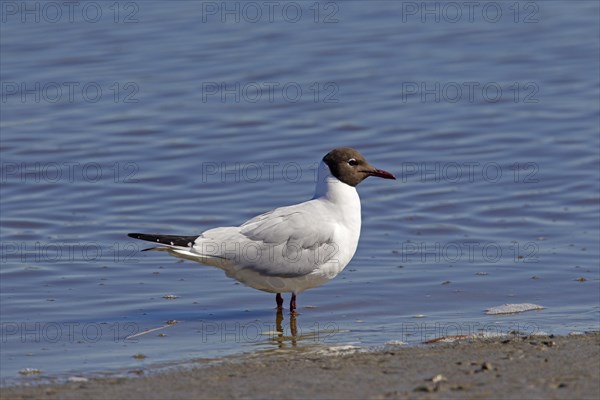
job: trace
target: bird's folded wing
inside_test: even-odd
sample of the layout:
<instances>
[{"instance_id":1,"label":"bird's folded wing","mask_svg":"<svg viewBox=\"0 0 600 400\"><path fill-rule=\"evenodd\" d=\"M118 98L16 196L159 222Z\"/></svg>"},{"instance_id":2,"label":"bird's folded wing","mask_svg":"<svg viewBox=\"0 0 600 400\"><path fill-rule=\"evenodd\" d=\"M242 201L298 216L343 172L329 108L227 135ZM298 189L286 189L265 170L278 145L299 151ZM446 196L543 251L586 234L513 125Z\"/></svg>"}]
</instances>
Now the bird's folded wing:
<instances>
[{"instance_id":1,"label":"bird's folded wing","mask_svg":"<svg viewBox=\"0 0 600 400\"><path fill-rule=\"evenodd\" d=\"M297 206L283 207L253 218L237 228L219 228L205 232L196 242L199 245L211 240L222 245L218 255L229 259L236 269L249 269L266 276L289 277L297 277L309 274L326 262L335 261L337 247L334 242L335 224L317 217L319 209L305 203Z\"/></svg>"}]
</instances>

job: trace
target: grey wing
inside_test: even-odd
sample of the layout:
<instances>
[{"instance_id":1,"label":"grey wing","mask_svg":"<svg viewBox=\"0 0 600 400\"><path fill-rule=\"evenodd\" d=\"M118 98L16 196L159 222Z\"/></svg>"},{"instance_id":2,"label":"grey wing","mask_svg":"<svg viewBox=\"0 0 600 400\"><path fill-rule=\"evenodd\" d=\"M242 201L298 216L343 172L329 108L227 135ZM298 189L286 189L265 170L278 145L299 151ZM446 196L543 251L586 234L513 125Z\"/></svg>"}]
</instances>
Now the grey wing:
<instances>
[{"instance_id":1,"label":"grey wing","mask_svg":"<svg viewBox=\"0 0 600 400\"><path fill-rule=\"evenodd\" d=\"M258 216L248 221L241 226L239 232L245 240L246 247L254 247L252 254L261 256L252 260L248 256L244 261L243 268L249 268L263 275L285 277L297 277L309 274L321 265L332 259L336 252L334 240L335 225L329 221L316 218L315 215L324 215L320 211L318 206L308 202L300 205L280 208Z\"/></svg>"}]
</instances>

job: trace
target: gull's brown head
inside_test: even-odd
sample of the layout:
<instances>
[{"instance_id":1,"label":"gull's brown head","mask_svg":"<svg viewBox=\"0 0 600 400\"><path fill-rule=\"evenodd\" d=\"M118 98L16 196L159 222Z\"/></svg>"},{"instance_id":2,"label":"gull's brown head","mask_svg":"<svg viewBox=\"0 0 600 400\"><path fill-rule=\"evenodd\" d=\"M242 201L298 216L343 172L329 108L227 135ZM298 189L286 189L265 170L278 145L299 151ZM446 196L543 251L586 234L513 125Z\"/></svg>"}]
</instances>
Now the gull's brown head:
<instances>
[{"instance_id":1,"label":"gull's brown head","mask_svg":"<svg viewBox=\"0 0 600 400\"><path fill-rule=\"evenodd\" d=\"M341 147L332 150L322 159L328 166L333 176L342 182L354 187L365 179L370 176L374 176L386 179L396 179L392 174L386 171L378 169L370 165L362 155L356 149L345 147Z\"/></svg>"}]
</instances>

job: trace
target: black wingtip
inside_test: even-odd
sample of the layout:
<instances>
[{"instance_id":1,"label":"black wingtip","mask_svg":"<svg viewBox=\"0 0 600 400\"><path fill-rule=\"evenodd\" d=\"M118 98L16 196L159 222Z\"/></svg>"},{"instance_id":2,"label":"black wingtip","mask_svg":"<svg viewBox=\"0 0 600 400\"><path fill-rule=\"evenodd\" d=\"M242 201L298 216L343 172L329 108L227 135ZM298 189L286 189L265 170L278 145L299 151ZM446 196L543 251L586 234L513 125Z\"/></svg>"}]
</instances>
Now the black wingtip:
<instances>
[{"instance_id":1,"label":"black wingtip","mask_svg":"<svg viewBox=\"0 0 600 400\"><path fill-rule=\"evenodd\" d=\"M161 244L169 246L188 247L192 247L194 243L198 236L189 236L169 235L153 234L133 233L129 233L128 236L135 239L143 240Z\"/></svg>"}]
</instances>

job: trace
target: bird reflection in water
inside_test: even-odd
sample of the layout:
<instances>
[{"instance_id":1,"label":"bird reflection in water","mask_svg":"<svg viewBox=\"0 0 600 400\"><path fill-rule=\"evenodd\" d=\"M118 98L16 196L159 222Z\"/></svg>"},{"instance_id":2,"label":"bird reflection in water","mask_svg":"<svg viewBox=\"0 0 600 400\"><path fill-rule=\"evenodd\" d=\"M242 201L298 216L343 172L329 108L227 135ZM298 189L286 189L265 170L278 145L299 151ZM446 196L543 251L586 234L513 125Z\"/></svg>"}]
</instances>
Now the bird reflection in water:
<instances>
[{"instance_id":1,"label":"bird reflection in water","mask_svg":"<svg viewBox=\"0 0 600 400\"><path fill-rule=\"evenodd\" d=\"M296 313L290 313L290 322L289 320L290 336L285 337L284 333L283 324L284 317L282 308L278 308L276 314L276 330L277 334L273 338L277 343L279 348L283 348L286 341L289 341L294 348L297 344L297 324Z\"/></svg>"}]
</instances>

